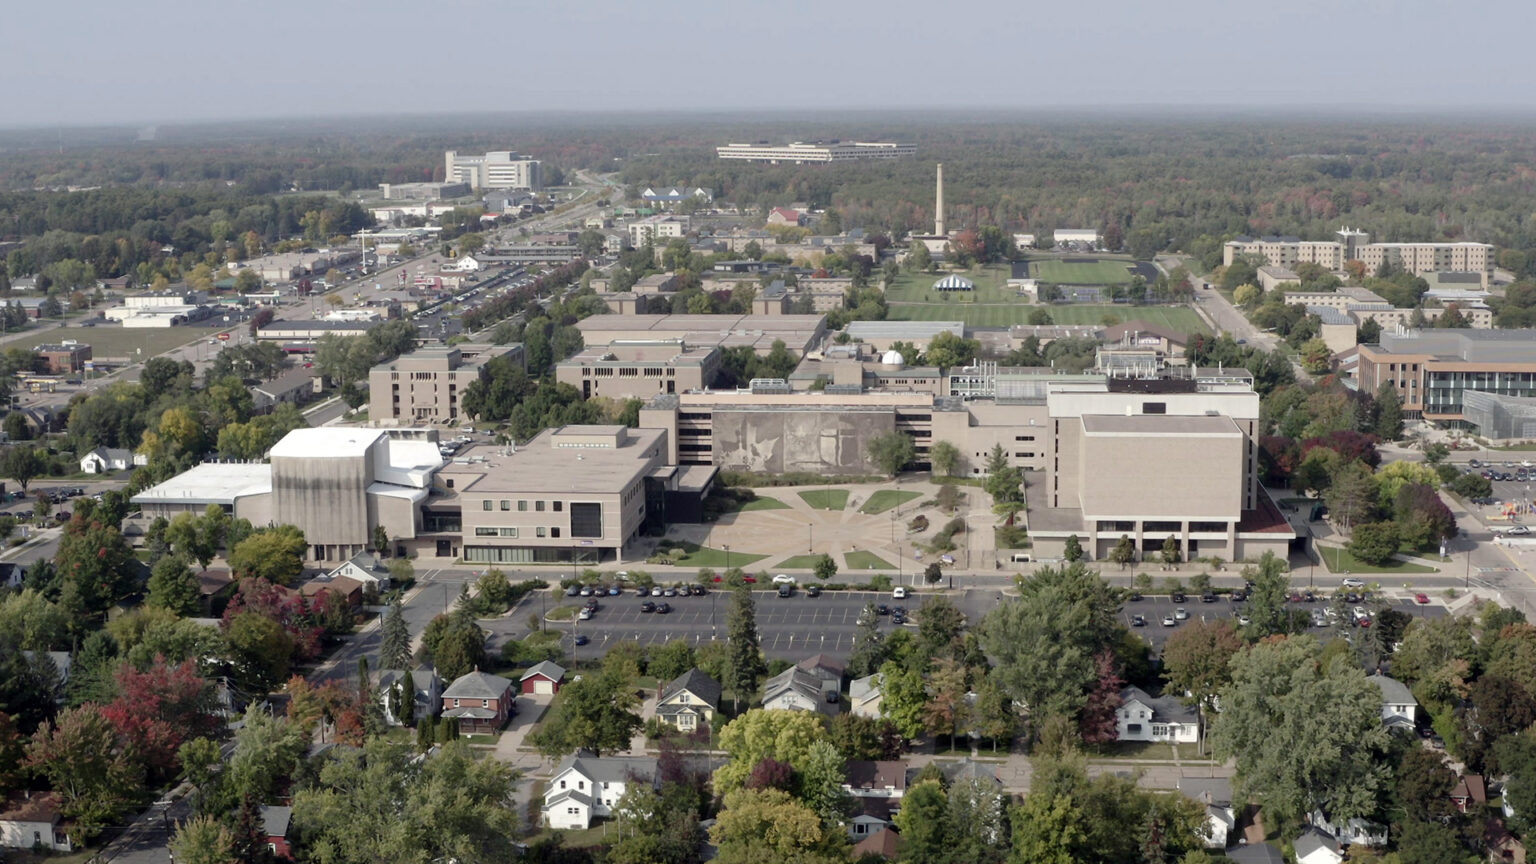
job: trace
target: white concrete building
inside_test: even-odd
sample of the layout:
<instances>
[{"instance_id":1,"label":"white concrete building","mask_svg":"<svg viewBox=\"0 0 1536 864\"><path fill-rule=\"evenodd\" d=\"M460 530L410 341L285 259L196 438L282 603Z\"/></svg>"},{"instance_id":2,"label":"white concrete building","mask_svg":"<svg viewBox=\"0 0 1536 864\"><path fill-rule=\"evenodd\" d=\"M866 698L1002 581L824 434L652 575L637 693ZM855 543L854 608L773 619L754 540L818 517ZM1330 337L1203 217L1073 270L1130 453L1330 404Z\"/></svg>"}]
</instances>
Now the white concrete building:
<instances>
[{"instance_id":1,"label":"white concrete building","mask_svg":"<svg viewBox=\"0 0 1536 864\"><path fill-rule=\"evenodd\" d=\"M538 189L542 187L541 163L537 160L511 151L491 151L479 156L462 155L454 151L445 151L445 181L464 183L475 189L507 188L520 189Z\"/></svg>"}]
</instances>

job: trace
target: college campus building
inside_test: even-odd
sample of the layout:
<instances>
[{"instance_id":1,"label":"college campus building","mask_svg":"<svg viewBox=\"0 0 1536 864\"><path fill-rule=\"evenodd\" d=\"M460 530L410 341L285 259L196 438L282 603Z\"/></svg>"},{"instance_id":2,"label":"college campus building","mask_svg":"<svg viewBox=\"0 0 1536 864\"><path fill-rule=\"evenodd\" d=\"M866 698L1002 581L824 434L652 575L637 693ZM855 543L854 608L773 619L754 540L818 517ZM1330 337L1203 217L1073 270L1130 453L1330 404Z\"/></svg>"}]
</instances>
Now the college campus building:
<instances>
[{"instance_id":1,"label":"college campus building","mask_svg":"<svg viewBox=\"0 0 1536 864\"><path fill-rule=\"evenodd\" d=\"M1402 399L1405 416L1455 424L1469 420L1464 414L1464 394L1471 391L1516 398L1536 397L1536 330L1444 330L1403 330L1382 333L1379 345L1359 345L1356 377L1361 391L1375 393L1385 382L1394 385Z\"/></svg>"},{"instance_id":2,"label":"college campus building","mask_svg":"<svg viewBox=\"0 0 1536 864\"><path fill-rule=\"evenodd\" d=\"M681 339L658 340L619 340L602 347L587 348L555 366L556 382L569 384L582 392L583 398L603 396L619 399L639 398L648 399L660 393L672 393L706 388L714 383L721 367L721 351L714 346L690 347Z\"/></svg>"},{"instance_id":3,"label":"college campus building","mask_svg":"<svg viewBox=\"0 0 1536 864\"><path fill-rule=\"evenodd\" d=\"M445 151L445 182L466 184L473 189L506 188L519 189L538 189L542 187L541 164L538 160L509 151L493 151L477 156L460 154L455 151Z\"/></svg>"},{"instance_id":4,"label":"college campus building","mask_svg":"<svg viewBox=\"0 0 1536 864\"><path fill-rule=\"evenodd\" d=\"M828 142L795 142L785 145L731 143L717 147L717 156L722 159L773 163L791 163L796 164L903 158L916 154L916 145L908 143L874 142L845 142L833 140Z\"/></svg>"},{"instance_id":5,"label":"college campus building","mask_svg":"<svg viewBox=\"0 0 1536 864\"><path fill-rule=\"evenodd\" d=\"M1357 326L1373 319L1383 330L1408 326L1417 311L1426 322L1432 323L1447 311L1452 302L1473 329L1489 329L1493 327L1493 311L1479 298L1471 298L1448 294L1436 297L1443 305L1435 307L1407 308L1396 307L1378 294L1360 286L1342 286L1333 291L1284 291L1284 302L1288 305L1302 305L1315 315L1318 308L1329 308L1348 316Z\"/></svg>"},{"instance_id":6,"label":"college campus building","mask_svg":"<svg viewBox=\"0 0 1536 864\"><path fill-rule=\"evenodd\" d=\"M92 358L92 349L91 345L74 341L66 341L59 344L40 344L34 350L46 364L48 373L56 374L72 374L81 372Z\"/></svg>"},{"instance_id":7,"label":"college campus building","mask_svg":"<svg viewBox=\"0 0 1536 864\"><path fill-rule=\"evenodd\" d=\"M1240 256L1254 256L1269 266L1291 268L1300 263L1313 263L1332 271L1342 270L1346 261L1359 260L1373 273L1385 264L1416 274L1448 271L1477 273L1484 288L1491 284L1495 263L1495 248L1490 244L1470 242L1371 243L1369 233L1345 227L1336 232L1336 241L1305 241L1292 236L1239 237L1224 244L1223 263L1228 266Z\"/></svg>"},{"instance_id":8,"label":"college campus building","mask_svg":"<svg viewBox=\"0 0 1536 864\"><path fill-rule=\"evenodd\" d=\"M454 425L464 421L459 407L465 390L470 383L486 376L486 364L499 357L508 357L518 364L523 362L522 344L496 345L463 343L451 346L427 346L374 367L369 374L370 420L398 424L417 424L438 423Z\"/></svg>"},{"instance_id":9,"label":"college campus building","mask_svg":"<svg viewBox=\"0 0 1536 864\"><path fill-rule=\"evenodd\" d=\"M581 331L585 346L601 346L628 341L680 340L693 348L751 346L757 354L766 355L776 341L783 341L790 352L797 357L821 346L827 334L825 316L817 314L802 315L624 314L602 314L580 319L574 326Z\"/></svg>"}]
</instances>

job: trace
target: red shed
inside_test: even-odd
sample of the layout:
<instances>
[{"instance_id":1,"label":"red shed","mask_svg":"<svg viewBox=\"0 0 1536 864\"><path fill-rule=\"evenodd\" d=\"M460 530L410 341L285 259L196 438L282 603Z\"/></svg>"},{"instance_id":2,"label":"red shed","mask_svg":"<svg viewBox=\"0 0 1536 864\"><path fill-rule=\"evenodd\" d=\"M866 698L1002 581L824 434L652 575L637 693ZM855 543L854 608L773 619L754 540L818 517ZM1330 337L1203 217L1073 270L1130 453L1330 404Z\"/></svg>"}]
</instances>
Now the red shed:
<instances>
[{"instance_id":1,"label":"red shed","mask_svg":"<svg viewBox=\"0 0 1536 864\"><path fill-rule=\"evenodd\" d=\"M520 693L527 695L553 695L558 693L566 672L564 668L550 661L543 661L529 668L520 678Z\"/></svg>"}]
</instances>

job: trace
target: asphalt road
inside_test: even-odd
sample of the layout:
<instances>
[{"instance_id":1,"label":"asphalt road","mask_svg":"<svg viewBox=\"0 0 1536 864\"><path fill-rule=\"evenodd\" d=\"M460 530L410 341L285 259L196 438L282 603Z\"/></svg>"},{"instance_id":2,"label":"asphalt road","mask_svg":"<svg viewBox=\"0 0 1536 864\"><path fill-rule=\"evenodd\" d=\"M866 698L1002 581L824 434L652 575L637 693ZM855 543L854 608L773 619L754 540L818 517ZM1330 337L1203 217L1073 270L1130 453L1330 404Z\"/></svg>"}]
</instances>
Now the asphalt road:
<instances>
[{"instance_id":1,"label":"asphalt road","mask_svg":"<svg viewBox=\"0 0 1536 864\"><path fill-rule=\"evenodd\" d=\"M1148 596L1139 601L1126 601L1121 612L1122 621L1150 644L1154 653L1160 652L1167 640L1180 628L1193 621L1236 620L1243 612L1246 603L1235 603L1222 594L1214 603L1203 603L1198 595L1188 595L1186 603L1175 603L1167 596ZM1391 607L1415 617L1424 618L1439 618L1449 614L1446 607L1438 603L1420 606L1408 598L1392 601ZM1318 599L1311 603L1290 604L1309 613L1329 606L1326 597L1319 592ZM1188 615L1187 621L1176 618L1174 627L1165 626L1162 622L1165 616L1173 615L1181 607ZM1329 637L1329 627L1312 627L1307 630L1326 642ZM1133 619L1137 614L1144 616L1145 626L1133 626Z\"/></svg>"}]
</instances>

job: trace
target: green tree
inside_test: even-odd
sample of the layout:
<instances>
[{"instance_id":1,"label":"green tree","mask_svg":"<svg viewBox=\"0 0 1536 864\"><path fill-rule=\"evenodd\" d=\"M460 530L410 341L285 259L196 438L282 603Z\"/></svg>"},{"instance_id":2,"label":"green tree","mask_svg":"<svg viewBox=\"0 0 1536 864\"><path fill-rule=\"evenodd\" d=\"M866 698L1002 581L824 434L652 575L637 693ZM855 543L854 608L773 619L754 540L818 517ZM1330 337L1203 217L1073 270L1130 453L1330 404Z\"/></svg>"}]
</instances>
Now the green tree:
<instances>
[{"instance_id":1,"label":"green tree","mask_svg":"<svg viewBox=\"0 0 1536 864\"><path fill-rule=\"evenodd\" d=\"M1180 563L1182 559L1181 541L1173 535L1169 535L1162 544L1161 553L1161 557L1164 563L1168 565L1172 565Z\"/></svg>"},{"instance_id":2,"label":"green tree","mask_svg":"<svg viewBox=\"0 0 1536 864\"><path fill-rule=\"evenodd\" d=\"M253 610L239 613L229 623L226 632L236 679L246 691L260 693L269 692L281 682L287 679L295 648L293 637L276 621Z\"/></svg>"},{"instance_id":3,"label":"green tree","mask_svg":"<svg viewBox=\"0 0 1536 864\"><path fill-rule=\"evenodd\" d=\"M1299 354L1303 368L1311 374L1324 374L1331 368L1332 352L1324 340L1320 338L1312 338L1300 346Z\"/></svg>"},{"instance_id":4,"label":"green tree","mask_svg":"<svg viewBox=\"0 0 1536 864\"><path fill-rule=\"evenodd\" d=\"M1083 820L1081 813L1066 794L1049 797L1031 792L1011 814L1013 852L1009 858L1010 864L1079 864L1072 851L1083 843L1086 838L1080 826Z\"/></svg>"},{"instance_id":5,"label":"green tree","mask_svg":"<svg viewBox=\"0 0 1536 864\"><path fill-rule=\"evenodd\" d=\"M398 670L409 669L411 657L410 647L411 639L408 627L403 617L403 605L398 595L391 603L381 626L381 637L379 659L381 670Z\"/></svg>"},{"instance_id":6,"label":"green tree","mask_svg":"<svg viewBox=\"0 0 1536 864\"><path fill-rule=\"evenodd\" d=\"M923 671L896 660L889 660L879 669L879 681L882 695L881 704L881 713L905 739L913 739L922 735L926 728L927 689Z\"/></svg>"},{"instance_id":7,"label":"green tree","mask_svg":"<svg viewBox=\"0 0 1536 864\"><path fill-rule=\"evenodd\" d=\"M930 463L935 474L943 476L953 476L956 468L960 464L961 454L958 448L948 441L937 441L931 445L929 453Z\"/></svg>"},{"instance_id":8,"label":"green tree","mask_svg":"<svg viewBox=\"0 0 1536 864\"><path fill-rule=\"evenodd\" d=\"M1379 494L1377 481L1368 467L1358 462L1351 462L1340 467L1324 495L1330 514L1347 531L1354 525L1369 518L1375 511Z\"/></svg>"},{"instance_id":9,"label":"green tree","mask_svg":"<svg viewBox=\"0 0 1536 864\"><path fill-rule=\"evenodd\" d=\"M167 609L180 616L189 616L195 614L199 607L200 593L197 577L192 572L186 560L178 555L163 557L154 564L148 584L149 593L146 601L148 605Z\"/></svg>"},{"instance_id":10,"label":"green tree","mask_svg":"<svg viewBox=\"0 0 1536 864\"><path fill-rule=\"evenodd\" d=\"M829 555L823 554L817 560L814 566L814 575L819 579L825 581L834 577L837 573L838 569L835 560Z\"/></svg>"},{"instance_id":11,"label":"green tree","mask_svg":"<svg viewBox=\"0 0 1536 864\"><path fill-rule=\"evenodd\" d=\"M904 263L909 272L920 272L928 269L932 264L932 257L926 245L921 241L914 239L909 241L908 252Z\"/></svg>"},{"instance_id":12,"label":"green tree","mask_svg":"<svg viewBox=\"0 0 1536 864\"><path fill-rule=\"evenodd\" d=\"M879 620L874 604L868 603L858 618L853 651L848 663L847 672L854 677L861 677L874 673L887 659L884 636L879 627Z\"/></svg>"},{"instance_id":13,"label":"green tree","mask_svg":"<svg viewBox=\"0 0 1536 864\"><path fill-rule=\"evenodd\" d=\"M728 761L716 770L712 781L717 794L727 794L742 787L757 764L770 757L788 764L798 771L803 771L810 763L812 744L827 738L826 722L820 713L762 709L749 710L728 723L719 732L719 747L728 754Z\"/></svg>"},{"instance_id":14,"label":"green tree","mask_svg":"<svg viewBox=\"0 0 1536 864\"><path fill-rule=\"evenodd\" d=\"M1065 543L1063 557L1069 562L1079 562L1084 556L1084 552L1077 534L1071 534L1067 539Z\"/></svg>"},{"instance_id":15,"label":"green tree","mask_svg":"<svg viewBox=\"0 0 1536 864\"><path fill-rule=\"evenodd\" d=\"M1290 611L1286 605L1289 594L1289 581L1285 568L1285 562L1272 553L1266 552L1257 565L1244 566L1243 577L1253 583L1247 606L1250 622L1243 632L1251 639L1256 640L1272 635L1288 633L1291 629Z\"/></svg>"},{"instance_id":16,"label":"green tree","mask_svg":"<svg viewBox=\"0 0 1536 864\"><path fill-rule=\"evenodd\" d=\"M1394 441L1402 437L1403 429L1403 402L1395 384L1390 381L1381 383L1376 395L1377 419L1374 432L1383 440Z\"/></svg>"},{"instance_id":17,"label":"green tree","mask_svg":"<svg viewBox=\"0 0 1536 864\"><path fill-rule=\"evenodd\" d=\"M239 578L260 578L277 585L287 585L303 571L303 556L309 550L303 531L293 525L280 525L259 531L237 544L227 557L230 568Z\"/></svg>"},{"instance_id":18,"label":"green tree","mask_svg":"<svg viewBox=\"0 0 1536 864\"><path fill-rule=\"evenodd\" d=\"M616 666L606 665L598 674L589 674L562 686L559 710L542 724L530 741L544 754L554 756L564 755L580 749L590 750L599 755L603 752L627 749L632 736L641 725L633 681Z\"/></svg>"},{"instance_id":19,"label":"green tree","mask_svg":"<svg viewBox=\"0 0 1536 864\"><path fill-rule=\"evenodd\" d=\"M948 801L943 787L938 781L919 782L907 790L894 821L902 836L904 853L910 861L948 861L956 831L950 822Z\"/></svg>"},{"instance_id":20,"label":"green tree","mask_svg":"<svg viewBox=\"0 0 1536 864\"><path fill-rule=\"evenodd\" d=\"M1109 555L1109 559L1120 566L1122 570L1135 561L1136 552L1135 544L1128 535L1123 535L1112 549Z\"/></svg>"},{"instance_id":21,"label":"green tree","mask_svg":"<svg viewBox=\"0 0 1536 864\"><path fill-rule=\"evenodd\" d=\"M838 827L849 808L850 803L849 797L841 788L845 778L845 759L836 745L825 737L812 743L809 748L804 765L799 771L798 797L822 817L824 824L831 828Z\"/></svg>"},{"instance_id":22,"label":"green tree","mask_svg":"<svg viewBox=\"0 0 1536 864\"><path fill-rule=\"evenodd\" d=\"M1385 564L1396 554L1400 541L1396 524L1391 522L1363 523L1355 527L1347 547L1350 554L1361 561L1375 565Z\"/></svg>"},{"instance_id":23,"label":"green tree","mask_svg":"<svg viewBox=\"0 0 1536 864\"><path fill-rule=\"evenodd\" d=\"M1447 766L1441 753L1427 748L1413 747L1403 753L1395 773L1395 798L1406 813L1410 821L1440 821L1454 818L1456 811L1450 797L1458 776Z\"/></svg>"},{"instance_id":24,"label":"green tree","mask_svg":"<svg viewBox=\"0 0 1536 864\"><path fill-rule=\"evenodd\" d=\"M1193 702L1205 708L1211 707L1216 694L1230 682L1230 660L1244 645L1228 620L1219 619L1215 621L1191 621L1174 632L1168 640L1163 653L1164 674L1173 692L1188 693Z\"/></svg>"},{"instance_id":25,"label":"green tree","mask_svg":"<svg viewBox=\"0 0 1536 864\"><path fill-rule=\"evenodd\" d=\"M1249 310L1255 305L1262 295L1262 291L1256 286L1251 284L1243 284L1233 290L1233 300L1239 306Z\"/></svg>"},{"instance_id":26,"label":"green tree","mask_svg":"<svg viewBox=\"0 0 1536 864\"><path fill-rule=\"evenodd\" d=\"M848 859L848 843L846 830L840 826L826 827L814 810L779 789L738 789L725 794L723 807L710 830L710 839L719 849L714 860L722 864L761 864L792 861L798 864L844 864Z\"/></svg>"},{"instance_id":27,"label":"green tree","mask_svg":"<svg viewBox=\"0 0 1536 864\"><path fill-rule=\"evenodd\" d=\"M211 816L204 815L195 817L179 825L169 844L171 856L185 864L236 864L233 835L227 828Z\"/></svg>"},{"instance_id":28,"label":"green tree","mask_svg":"<svg viewBox=\"0 0 1536 864\"><path fill-rule=\"evenodd\" d=\"M733 691L733 704L742 697L753 698L760 682L767 670L759 645L759 640L755 620L755 603L749 589L744 585L733 590L727 623L730 654L730 685Z\"/></svg>"},{"instance_id":29,"label":"green tree","mask_svg":"<svg viewBox=\"0 0 1536 864\"><path fill-rule=\"evenodd\" d=\"M0 472L12 479L25 493L31 481L44 472L46 466L37 448L26 445L17 445L6 449L3 459L0 459Z\"/></svg>"},{"instance_id":30,"label":"green tree","mask_svg":"<svg viewBox=\"0 0 1536 864\"><path fill-rule=\"evenodd\" d=\"M910 436L900 432L891 432L870 438L865 445L870 460L879 470L894 477L899 473L901 469L915 458L915 446Z\"/></svg>"},{"instance_id":31,"label":"green tree","mask_svg":"<svg viewBox=\"0 0 1536 864\"><path fill-rule=\"evenodd\" d=\"M124 808L135 800L143 781L143 769L96 706L88 705L63 711L54 722L44 722L34 734L27 750L28 766L47 782L60 797L61 814L75 823L69 834L76 842L82 842L111 821Z\"/></svg>"}]
</instances>

